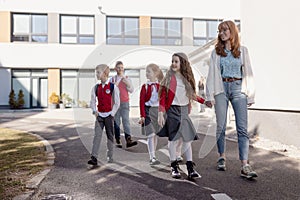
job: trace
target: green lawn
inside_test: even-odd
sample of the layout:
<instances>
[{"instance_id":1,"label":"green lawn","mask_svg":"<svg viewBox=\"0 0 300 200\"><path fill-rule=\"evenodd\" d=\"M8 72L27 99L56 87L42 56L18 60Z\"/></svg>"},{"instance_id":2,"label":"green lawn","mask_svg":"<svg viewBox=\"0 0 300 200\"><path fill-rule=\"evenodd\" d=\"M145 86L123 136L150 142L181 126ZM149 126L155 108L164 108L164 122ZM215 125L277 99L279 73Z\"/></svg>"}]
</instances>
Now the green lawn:
<instances>
[{"instance_id":1,"label":"green lawn","mask_svg":"<svg viewBox=\"0 0 300 200\"><path fill-rule=\"evenodd\" d=\"M10 199L13 197L26 191L25 185L26 181L33 177L33 176L46 167L46 158L45 149L42 142L35 137L24 132L13 130L8 129L0 128L0 199Z\"/></svg>"}]
</instances>

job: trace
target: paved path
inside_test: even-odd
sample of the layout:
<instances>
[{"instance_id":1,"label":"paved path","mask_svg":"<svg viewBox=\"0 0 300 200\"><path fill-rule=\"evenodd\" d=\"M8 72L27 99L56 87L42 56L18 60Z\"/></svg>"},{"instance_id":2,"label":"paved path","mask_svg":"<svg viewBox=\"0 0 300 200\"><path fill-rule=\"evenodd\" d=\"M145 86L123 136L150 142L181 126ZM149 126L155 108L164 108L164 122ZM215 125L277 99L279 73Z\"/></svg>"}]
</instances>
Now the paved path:
<instances>
[{"instance_id":1,"label":"paved path","mask_svg":"<svg viewBox=\"0 0 300 200\"><path fill-rule=\"evenodd\" d=\"M160 138L158 147L157 156L163 164L150 168L145 139L139 133L139 128L136 124L137 119L132 117L132 127L135 138L140 141L138 146L128 149L115 149L115 163L107 164L105 158L105 145L101 149L100 168L90 169L86 163L89 158L89 151L92 135L92 129L93 125L90 120L90 112L71 110L59 110L43 112L0 112L0 127L4 127L33 132L48 140L53 146L56 155L54 167L42 182L34 198L41 199L54 194L64 194L73 199L183 199L296 199L300 199L300 161L261 149L250 148L250 156L251 162L259 176L257 180L251 181L239 178L239 162L236 142L227 141L227 172L220 172L216 170L216 163L217 155L215 146L203 146L203 140L207 144L214 141L214 137L202 135L209 129L210 120L205 116L192 117L200 136L200 140L193 142L193 158L196 165L196 169L203 177L194 181L187 181L185 173L185 165L181 166L183 178L179 180L171 179L166 142L166 138ZM101 143L105 144L105 136Z\"/></svg>"}]
</instances>

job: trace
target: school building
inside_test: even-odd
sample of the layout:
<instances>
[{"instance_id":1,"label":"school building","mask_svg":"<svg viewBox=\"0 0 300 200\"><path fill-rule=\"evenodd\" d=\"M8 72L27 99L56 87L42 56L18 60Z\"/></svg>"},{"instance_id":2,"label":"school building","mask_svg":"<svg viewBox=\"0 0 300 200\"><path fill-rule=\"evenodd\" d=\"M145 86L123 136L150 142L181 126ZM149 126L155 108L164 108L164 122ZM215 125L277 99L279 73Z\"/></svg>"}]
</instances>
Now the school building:
<instances>
[{"instance_id":1,"label":"school building","mask_svg":"<svg viewBox=\"0 0 300 200\"><path fill-rule=\"evenodd\" d=\"M172 53L183 52L189 56L197 82L201 76L207 76L209 57L217 35L217 25L224 19L232 19L239 25L242 44L248 47L255 77L256 89L256 103L251 107L249 117L249 130L260 130L261 134L273 139L300 147L300 129L299 125L300 117L300 98L299 87L300 62L298 58L300 28L295 21L300 15L297 10L298 4L296 0L286 1L263 1L254 0L250 1L230 0L225 2L220 0L206 1L202 0L170 1L145 1L131 0L127 2L103 0L76 1L66 0L46 0L42 1L30 0L11 0L9 1L0 1L0 107L9 107L9 94L12 88L17 93L21 88L25 95L25 108L49 107L48 98L53 91L58 94L67 93L72 99L73 106L80 106L79 102L88 102L90 97L90 90L95 81L94 68L97 64L106 63L111 67L111 75L115 74L113 70L114 65L117 60L123 61L126 69L126 74L131 77L135 87L135 91L131 96L131 106L138 106L139 88L145 81L145 66L153 61L165 70L170 66Z\"/></svg>"},{"instance_id":2,"label":"school building","mask_svg":"<svg viewBox=\"0 0 300 200\"><path fill-rule=\"evenodd\" d=\"M132 5L116 5L112 3L108 5L94 1L87 2L83 1L28 1L14 0L12 1L1 1L0 22L0 83L2 87L0 97L0 107L8 107L9 95L12 88L17 95L19 88L23 90L25 97L25 108L49 107L48 99L52 92L58 94L67 93L72 99L73 106L78 106L81 101L89 102L90 90L95 83L95 76L94 69L97 64L104 63L109 64L112 70L110 75L114 75L113 67L117 60L123 61L126 69L126 75L132 79L136 90L131 96L131 106L139 106L139 88L145 81L145 66L153 61L165 70L170 66L172 53L183 52L190 54L217 37L217 24L226 17L226 12L213 16L200 11L211 8L198 9L199 14L192 17L183 13L178 15L171 11L166 14L158 13L154 10L141 13L134 10L128 10ZM194 62L195 75L197 79L207 71L207 63L200 61ZM239 10L235 10L235 20L239 24ZM136 8L142 8L143 4L139 3ZM167 10L162 4L162 10ZM197 5L201 6L201 0Z\"/></svg>"}]
</instances>

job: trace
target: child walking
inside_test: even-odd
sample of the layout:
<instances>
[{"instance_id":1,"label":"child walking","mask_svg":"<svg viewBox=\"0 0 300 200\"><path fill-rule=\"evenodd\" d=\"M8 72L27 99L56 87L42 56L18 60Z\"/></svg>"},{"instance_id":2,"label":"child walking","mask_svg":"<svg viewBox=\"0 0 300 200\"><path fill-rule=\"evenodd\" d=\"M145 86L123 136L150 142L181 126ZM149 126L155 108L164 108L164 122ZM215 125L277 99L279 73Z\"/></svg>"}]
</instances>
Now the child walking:
<instances>
[{"instance_id":1,"label":"child walking","mask_svg":"<svg viewBox=\"0 0 300 200\"><path fill-rule=\"evenodd\" d=\"M113 151L114 131L113 133L114 116L118 109L120 105L119 88L114 86L114 84L109 82L108 78L110 70L108 66L104 64L101 64L96 67L96 76L99 82L92 88L90 106L92 110L93 115L96 117L93 142L91 157L91 161L90 159L87 163L94 166L98 164L97 161L98 153L100 146L103 130L104 126L105 127L107 138L107 160L109 163L113 162Z\"/></svg>"},{"instance_id":2,"label":"child walking","mask_svg":"<svg viewBox=\"0 0 300 200\"><path fill-rule=\"evenodd\" d=\"M161 162L156 158L155 153L156 148L157 144L157 137L156 133L158 132L160 128L157 121L158 117L158 108L159 102L158 97L159 83L163 78L163 74L158 65L154 64L149 64L146 68L146 78L148 79L147 83L143 84L140 93L140 119L139 123L142 124L142 134L147 135L147 142L148 150L150 158L150 165L156 165Z\"/></svg>"},{"instance_id":3,"label":"child walking","mask_svg":"<svg viewBox=\"0 0 300 200\"><path fill-rule=\"evenodd\" d=\"M160 136L167 136L169 141L169 151L171 163L171 174L173 178L180 178L181 176L178 170L178 162L176 159L176 147L179 139L182 139L183 143L183 148L186 159L186 163L189 179L193 178L202 177L194 169L194 164L192 160L192 150L191 143L196 137L196 131L188 115L191 107L191 101L195 100L203 104L204 100L196 95L194 75L187 57L184 53L175 53L172 57L172 63L166 75L162 81L159 91L159 108L158 121L159 125L163 127L158 134ZM166 122L164 118L164 113L166 113Z\"/></svg>"}]
</instances>

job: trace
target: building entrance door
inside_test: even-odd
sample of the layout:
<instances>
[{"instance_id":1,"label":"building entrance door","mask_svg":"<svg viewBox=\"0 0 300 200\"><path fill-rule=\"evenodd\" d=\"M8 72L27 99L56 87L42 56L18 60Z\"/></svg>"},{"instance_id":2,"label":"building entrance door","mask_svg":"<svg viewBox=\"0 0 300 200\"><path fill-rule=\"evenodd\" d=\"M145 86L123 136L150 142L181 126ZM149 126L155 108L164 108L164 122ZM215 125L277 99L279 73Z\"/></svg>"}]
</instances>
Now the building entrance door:
<instances>
[{"instance_id":1,"label":"building entrance door","mask_svg":"<svg viewBox=\"0 0 300 200\"><path fill-rule=\"evenodd\" d=\"M31 103L31 107L35 108L46 107L48 106L48 82L47 78L43 78L35 77L37 78L32 78L32 90Z\"/></svg>"}]
</instances>

